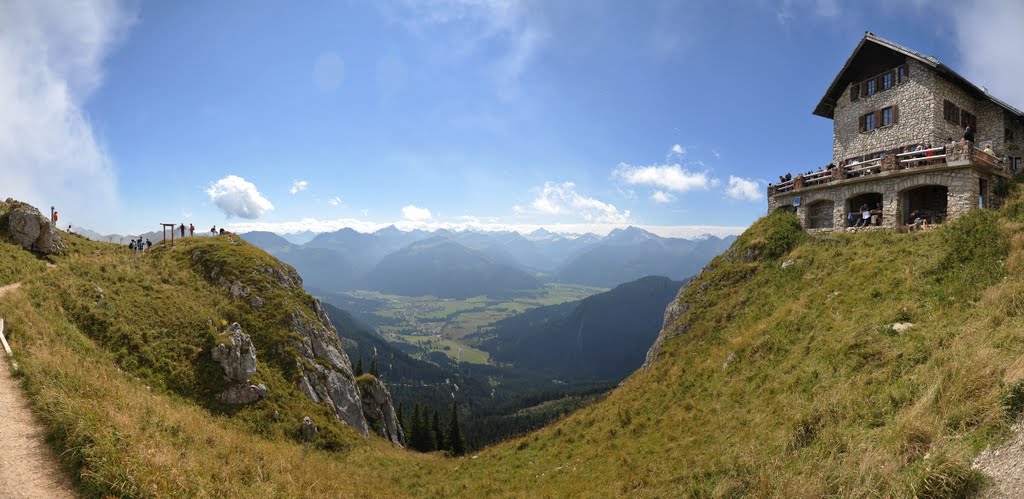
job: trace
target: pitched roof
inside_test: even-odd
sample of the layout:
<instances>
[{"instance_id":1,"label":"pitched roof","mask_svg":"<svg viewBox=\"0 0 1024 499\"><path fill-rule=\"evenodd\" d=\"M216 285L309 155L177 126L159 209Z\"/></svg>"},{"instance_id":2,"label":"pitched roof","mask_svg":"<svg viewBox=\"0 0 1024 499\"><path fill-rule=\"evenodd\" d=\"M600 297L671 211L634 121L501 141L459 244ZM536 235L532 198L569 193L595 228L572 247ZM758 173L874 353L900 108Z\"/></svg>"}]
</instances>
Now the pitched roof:
<instances>
[{"instance_id":1,"label":"pitched roof","mask_svg":"<svg viewBox=\"0 0 1024 499\"><path fill-rule=\"evenodd\" d=\"M845 89L848 79L846 75L863 48L869 43L888 49L914 59L930 67L937 72L950 78L974 93L979 97L985 97L1020 119L1024 120L1024 112L988 94L987 90L974 84L950 68L934 57L926 55L896 43L880 37L870 32L866 32L843 66L814 110L813 114L831 119L834 117L835 103Z\"/></svg>"}]
</instances>

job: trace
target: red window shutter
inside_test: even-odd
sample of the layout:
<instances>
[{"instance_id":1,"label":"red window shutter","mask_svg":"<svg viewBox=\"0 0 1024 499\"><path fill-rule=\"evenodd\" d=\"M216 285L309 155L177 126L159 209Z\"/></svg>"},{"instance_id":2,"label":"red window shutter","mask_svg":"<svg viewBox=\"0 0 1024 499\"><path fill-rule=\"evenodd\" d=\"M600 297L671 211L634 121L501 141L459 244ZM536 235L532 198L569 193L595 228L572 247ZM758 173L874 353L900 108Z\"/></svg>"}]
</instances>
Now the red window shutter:
<instances>
[{"instance_id":1,"label":"red window shutter","mask_svg":"<svg viewBox=\"0 0 1024 499\"><path fill-rule=\"evenodd\" d=\"M866 127L866 115L861 115L859 118L859 130L860 132L864 132Z\"/></svg>"}]
</instances>

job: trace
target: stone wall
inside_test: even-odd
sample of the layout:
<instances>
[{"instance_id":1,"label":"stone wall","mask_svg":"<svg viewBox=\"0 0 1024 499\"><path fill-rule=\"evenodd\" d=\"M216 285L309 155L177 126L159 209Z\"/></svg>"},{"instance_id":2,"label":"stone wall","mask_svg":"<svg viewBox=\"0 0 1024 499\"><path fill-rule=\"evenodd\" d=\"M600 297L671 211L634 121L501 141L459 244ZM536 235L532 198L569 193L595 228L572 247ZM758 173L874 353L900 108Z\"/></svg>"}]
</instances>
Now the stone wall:
<instances>
[{"instance_id":1,"label":"stone wall","mask_svg":"<svg viewBox=\"0 0 1024 499\"><path fill-rule=\"evenodd\" d=\"M837 101L834 116L834 153L833 160L837 165L844 159L890 149L921 141L927 141L931 135L935 105L933 95L936 75L931 69L915 60L908 60L909 80L890 89L877 92L873 96L861 97L855 102L850 101L850 84L845 88L844 93ZM859 129L859 117L869 112L878 110L898 104L899 113L897 122L893 125L861 133Z\"/></svg>"},{"instance_id":2,"label":"stone wall","mask_svg":"<svg viewBox=\"0 0 1024 499\"><path fill-rule=\"evenodd\" d=\"M979 188L979 179L988 180L989 196L996 180L994 176L967 165L960 167L941 166L910 174L904 171L876 175L859 179L851 179L836 184L777 195L769 196L769 211L793 205L795 197L800 196L800 206L795 210L803 226L808 227L808 207L817 202L830 200L833 204L833 227L838 228L846 227L850 200L862 194L871 193L881 193L883 208L882 226L894 229L904 225L908 210L903 205L902 193L917 187L933 185L945 186L948 190L947 197L947 220L953 220L978 206Z\"/></svg>"}]
</instances>

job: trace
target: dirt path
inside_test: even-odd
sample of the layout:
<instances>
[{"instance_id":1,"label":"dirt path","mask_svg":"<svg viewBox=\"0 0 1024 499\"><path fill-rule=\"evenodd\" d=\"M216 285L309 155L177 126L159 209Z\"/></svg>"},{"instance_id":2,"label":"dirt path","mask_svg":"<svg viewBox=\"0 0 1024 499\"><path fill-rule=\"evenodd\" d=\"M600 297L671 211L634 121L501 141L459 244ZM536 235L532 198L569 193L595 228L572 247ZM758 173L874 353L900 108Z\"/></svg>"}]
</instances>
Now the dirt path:
<instances>
[{"instance_id":1,"label":"dirt path","mask_svg":"<svg viewBox=\"0 0 1024 499\"><path fill-rule=\"evenodd\" d=\"M76 498L73 486L59 467L56 455L44 442L44 430L27 403L17 383L10 375L9 360L0 348L0 397L0 497L16 499ZM20 283L0 287L0 297L18 288Z\"/></svg>"},{"instance_id":2,"label":"dirt path","mask_svg":"<svg viewBox=\"0 0 1024 499\"><path fill-rule=\"evenodd\" d=\"M1002 445L996 448L988 448L983 451L975 458L972 467L993 478L994 482L991 486L983 491L978 497L987 498L1015 498L1024 496L1024 440L1024 423L1017 423L1013 428L1013 437Z\"/></svg>"}]
</instances>

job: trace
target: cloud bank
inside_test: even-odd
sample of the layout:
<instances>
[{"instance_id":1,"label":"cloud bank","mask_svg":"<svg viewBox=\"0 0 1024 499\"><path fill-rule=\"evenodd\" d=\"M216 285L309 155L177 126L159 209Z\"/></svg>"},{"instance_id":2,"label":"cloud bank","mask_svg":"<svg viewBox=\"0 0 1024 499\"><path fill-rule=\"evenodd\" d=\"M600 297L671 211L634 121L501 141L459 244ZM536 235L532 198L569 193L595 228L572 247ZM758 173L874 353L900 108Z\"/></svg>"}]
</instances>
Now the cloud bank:
<instances>
[{"instance_id":1,"label":"cloud bank","mask_svg":"<svg viewBox=\"0 0 1024 499\"><path fill-rule=\"evenodd\" d=\"M730 198L739 200L754 201L758 201L764 199L764 192L759 183L756 181L734 176L730 176L728 186L726 190L726 195Z\"/></svg>"},{"instance_id":2,"label":"cloud bank","mask_svg":"<svg viewBox=\"0 0 1024 499\"><path fill-rule=\"evenodd\" d=\"M103 62L133 21L132 16L113 0L89 2L21 1L0 1L0 80L0 197L12 196L44 208L54 204L67 221L84 226L107 221L117 208L117 187L115 165L96 136L83 108L84 101L102 84Z\"/></svg>"},{"instance_id":3,"label":"cloud bank","mask_svg":"<svg viewBox=\"0 0 1024 499\"><path fill-rule=\"evenodd\" d=\"M205 192L213 203L229 218L234 217L249 219L256 219L274 209L273 204L261 194L253 183L247 181L241 177L233 175L229 175L213 183Z\"/></svg>"},{"instance_id":4,"label":"cloud bank","mask_svg":"<svg viewBox=\"0 0 1024 499\"><path fill-rule=\"evenodd\" d=\"M421 222L429 220L433 218L429 209L419 207L412 205L406 205L402 210L403 217L408 220L415 222Z\"/></svg>"},{"instance_id":5,"label":"cloud bank","mask_svg":"<svg viewBox=\"0 0 1024 499\"><path fill-rule=\"evenodd\" d=\"M557 183L548 181L541 187L534 189L536 196L528 207L515 206L514 211L520 214L561 215L566 215L578 217L588 222L619 224L628 223L631 219L630 210L621 211L613 205L579 193L574 183L570 182Z\"/></svg>"}]
</instances>

